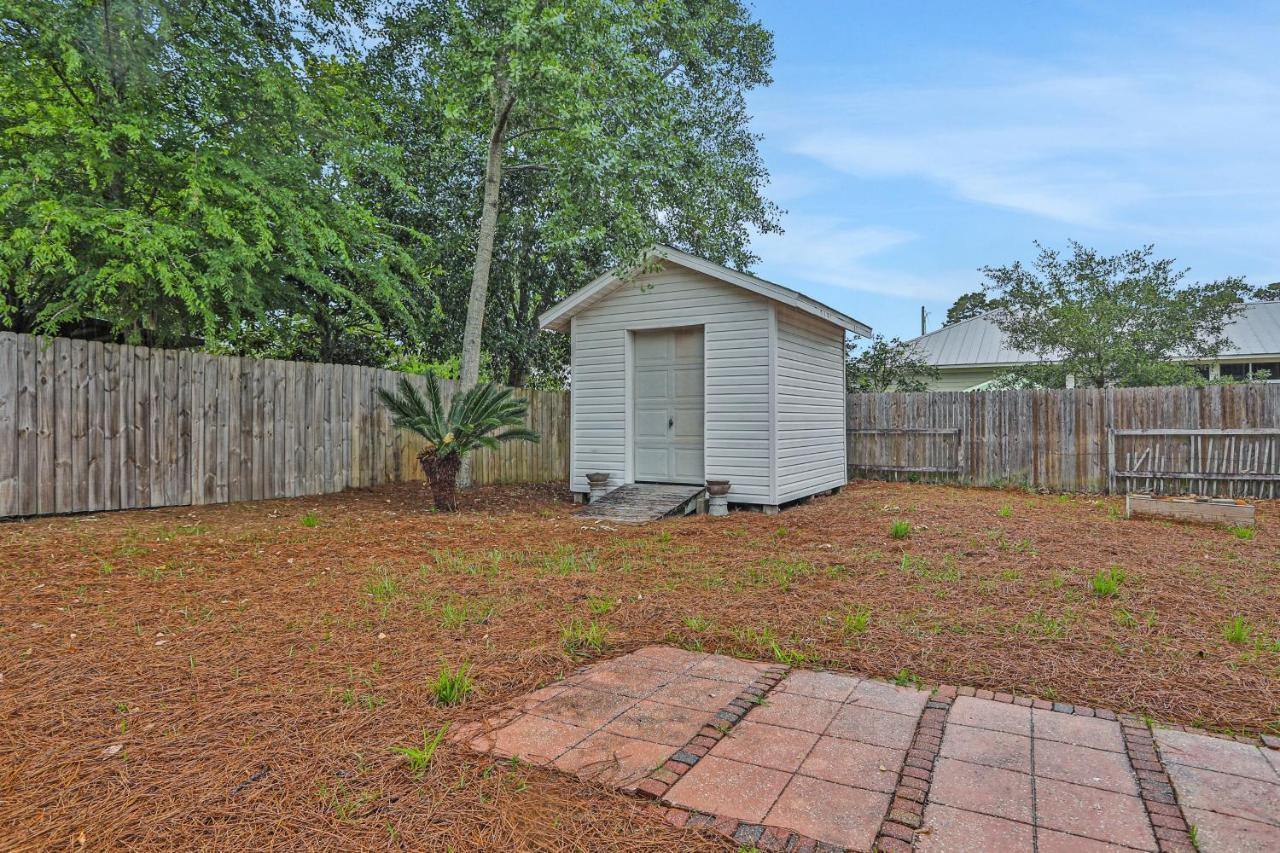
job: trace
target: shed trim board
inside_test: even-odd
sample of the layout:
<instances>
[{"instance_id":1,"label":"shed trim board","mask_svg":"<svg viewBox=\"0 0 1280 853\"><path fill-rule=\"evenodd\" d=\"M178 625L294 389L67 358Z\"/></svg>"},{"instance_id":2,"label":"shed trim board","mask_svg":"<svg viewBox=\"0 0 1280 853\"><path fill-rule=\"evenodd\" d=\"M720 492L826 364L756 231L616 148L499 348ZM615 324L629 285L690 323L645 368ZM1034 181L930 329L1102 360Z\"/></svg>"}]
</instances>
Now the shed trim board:
<instances>
[{"instance_id":1,"label":"shed trim board","mask_svg":"<svg viewBox=\"0 0 1280 853\"><path fill-rule=\"evenodd\" d=\"M789 288L715 263L668 246L657 245L650 248L642 254L639 264L642 276L644 266L654 262L668 261L805 312L863 337L869 337L872 332L870 326ZM540 328L569 332L568 319L604 296L615 286L626 283L629 279L624 270L612 270L603 274L543 314L539 318Z\"/></svg>"},{"instance_id":2,"label":"shed trim board","mask_svg":"<svg viewBox=\"0 0 1280 853\"><path fill-rule=\"evenodd\" d=\"M651 456L652 468L641 472L638 457L638 335L659 330L701 330L702 477L730 480L730 502L771 507L844 485L847 478L845 435L844 341L847 328L861 324L832 319L813 309L815 303L779 287L786 301L742 285L731 276L703 272L710 262L691 263L681 252L678 257L663 256L626 280L602 277L542 316L544 327L571 332L570 490L579 495L588 492L587 473L605 472L612 487L651 479L656 471L667 470L671 482L688 482L697 463L696 453L679 451L681 432L691 439L693 408L682 425L677 413L667 415L668 451L684 461L663 466L660 452ZM692 367L691 341L672 336L666 343L671 370L662 378L654 371L649 402L660 409L665 394L674 413L684 395L691 404L696 379L682 367ZM680 378L685 391L660 389ZM663 437L654 432L654 451L664 448ZM665 361L654 342L655 368Z\"/></svg>"}]
</instances>

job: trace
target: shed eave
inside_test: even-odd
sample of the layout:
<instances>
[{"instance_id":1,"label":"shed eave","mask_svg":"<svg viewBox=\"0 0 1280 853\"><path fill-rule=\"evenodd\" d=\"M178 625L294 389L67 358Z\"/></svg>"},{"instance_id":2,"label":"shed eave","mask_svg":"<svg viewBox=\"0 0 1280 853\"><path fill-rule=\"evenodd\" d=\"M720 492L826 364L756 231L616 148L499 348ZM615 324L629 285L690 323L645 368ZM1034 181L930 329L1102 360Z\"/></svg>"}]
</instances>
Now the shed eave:
<instances>
[{"instance_id":1,"label":"shed eave","mask_svg":"<svg viewBox=\"0 0 1280 853\"><path fill-rule=\"evenodd\" d=\"M718 280L744 289L831 323L862 337L871 337L871 327L796 291L749 274L740 272L667 246L655 246L644 253L643 260L663 259ZM570 318L604 296L614 285L623 282L615 270L600 276L540 316L539 323L542 329L564 332L568 331Z\"/></svg>"}]
</instances>

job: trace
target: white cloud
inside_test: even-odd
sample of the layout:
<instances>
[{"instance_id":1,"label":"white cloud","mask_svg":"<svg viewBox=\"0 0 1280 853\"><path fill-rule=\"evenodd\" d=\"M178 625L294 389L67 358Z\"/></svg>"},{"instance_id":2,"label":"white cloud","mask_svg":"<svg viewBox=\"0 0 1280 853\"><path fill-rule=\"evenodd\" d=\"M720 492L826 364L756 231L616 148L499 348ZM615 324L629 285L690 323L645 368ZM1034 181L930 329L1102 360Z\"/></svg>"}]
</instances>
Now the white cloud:
<instances>
[{"instance_id":1,"label":"white cloud","mask_svg":"<svg viewBox=\"0 0 1280 853\"><path fill-rule=\"evenodd\" d=\"M785 271L785 280L793 286L799 280L845 289L913 299L938 299L956 292L959 276L929 277L884 269L875 263L876 257L908 244L917 237L913 233L882 227L861 227L839 218L825 217L786 216L783 222L785 233L759 235L753 242L753 249L761 257L761 272L768 278L770 270Z\"/></svg>"},{"instance_id":2,"label":"white cloud","mask_svg":"<svg viewBox=\"0 0 1280 853\"><path fill-rule=\"evenodd\" d=\"M1275 218L1280 197L1280 84L1270 54L1221 53L1216 39L1200 45L1192 34L1181 33L1181 41L1119 58L1110 52L1096 62L1078 58L1072 67L1015 66L1003 61L997 69L977 61L957 73L957 81L934 85L849 87L839 92L815 92L800 100L785 92L777 109L761 112L765 133L791 150L834 170L865 179L912 179L931 183L964 200L1091 228L1137 228L1166 221L1183 204L1190 215L1214 202L1235 208L1230 212L1246 221L1254 209Z\"/></svg>"}]
</instances>

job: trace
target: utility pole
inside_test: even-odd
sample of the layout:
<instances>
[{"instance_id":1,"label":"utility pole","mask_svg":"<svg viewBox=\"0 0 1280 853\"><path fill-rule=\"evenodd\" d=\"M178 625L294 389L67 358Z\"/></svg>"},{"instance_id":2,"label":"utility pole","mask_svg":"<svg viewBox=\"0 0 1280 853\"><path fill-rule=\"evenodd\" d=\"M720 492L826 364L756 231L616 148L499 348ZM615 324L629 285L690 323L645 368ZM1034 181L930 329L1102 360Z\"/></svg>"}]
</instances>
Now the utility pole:
<instances>
[{"instance_id":1,"label":"utility pole","mask_svg":"<svg viewBox=\"0 0 1280 853\"><path fill-rule=\"evenodd\" d=\"M920 311L920 333L923 337L927 332L927 314L925 306L922 305Z\"/></svg>"}]
</instances>

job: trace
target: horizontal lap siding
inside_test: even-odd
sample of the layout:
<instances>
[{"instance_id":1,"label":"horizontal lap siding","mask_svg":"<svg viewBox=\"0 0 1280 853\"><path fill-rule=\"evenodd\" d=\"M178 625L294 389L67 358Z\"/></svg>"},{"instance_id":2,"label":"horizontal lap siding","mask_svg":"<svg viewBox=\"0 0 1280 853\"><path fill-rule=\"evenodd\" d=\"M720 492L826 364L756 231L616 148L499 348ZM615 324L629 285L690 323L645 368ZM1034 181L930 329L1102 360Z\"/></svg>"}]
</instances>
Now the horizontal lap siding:
<instances>
[{"instance_id":1,"label":"horizontal lap siding","mask_svg":"<svg viewBox=\"0 0 1280 853\"><path fill-rule=\"evenodd\" d=\"M846 483L845 430L844 331L838 327L783 306L777 306L777 426L776 441L778 502L786 502Z\"/></svg>"},{"instance_id":2,"label":"horizontal lap siding","mask_svg":"<svg viewBox=\"0 0 1280 853\"><path fill-rule=\"evenodd\" d=\"M574 317L572 378L575 416L572 443L571 489L587 491L586 473L601 471L620 483L625 477L626 451L626 388L625 343L628 330L699 325L704 327L705 363L705 461L707 476L732 480L731 499L738 502L773 503L770 493L768 303L765 299L694 272L672 267L638 277Z\"/></svg>"}]
</instances>

